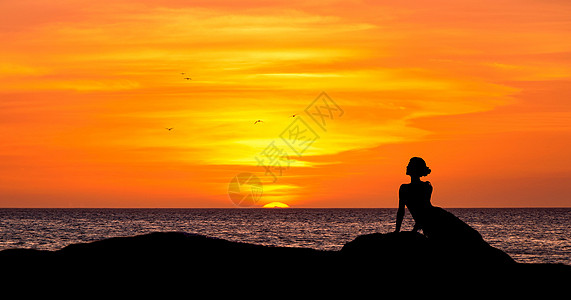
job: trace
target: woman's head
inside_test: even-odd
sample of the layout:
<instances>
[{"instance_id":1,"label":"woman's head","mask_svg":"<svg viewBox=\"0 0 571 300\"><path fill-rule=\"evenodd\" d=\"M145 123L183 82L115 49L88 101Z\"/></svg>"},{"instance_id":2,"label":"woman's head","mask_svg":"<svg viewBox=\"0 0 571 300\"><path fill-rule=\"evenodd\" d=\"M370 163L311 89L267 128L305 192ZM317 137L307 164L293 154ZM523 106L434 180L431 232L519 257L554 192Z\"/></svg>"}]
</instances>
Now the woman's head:
<instances>
[{"instance_id":1,"label":"woman's head","mask_svg":"<svg viewBox=\"0 0 571 300\"><path fill-rule=\"evenodd\" d=\"M412 158L411 158L407 167L406 174L406 175L422 177L422 176L426 176L431 173L431 172L430 168L428 168L425 162L422 158L418 157L414 157Z\"/></svg>"}]
</instances>

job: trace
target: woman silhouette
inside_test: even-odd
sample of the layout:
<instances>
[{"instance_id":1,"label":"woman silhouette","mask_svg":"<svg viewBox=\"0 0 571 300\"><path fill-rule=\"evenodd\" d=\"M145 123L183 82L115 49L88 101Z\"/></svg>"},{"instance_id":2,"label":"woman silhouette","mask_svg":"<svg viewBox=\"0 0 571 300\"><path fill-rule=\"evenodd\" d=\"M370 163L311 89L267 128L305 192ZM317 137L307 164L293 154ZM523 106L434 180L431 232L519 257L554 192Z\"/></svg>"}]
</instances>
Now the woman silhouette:
<instances>
[{"instance_id":1,"label":"woman silhouette","mask_svg":"<svg viewBox=\"0 0 571 300\"><path fill-rule=\"evenodd\" d=\"M432 240L437 240L445 242L483 242L481 235L475 230L452 214L439 207L432 206L430 201L433 188L429 181L421 181L420 178L431 173L424 160L419 157L413 157L410 160L405 173L411 177L411 183L401 185L399 191L399 207L397 213L395 232L399 232L405 212L405 205L416 222L412 231L416 232L421 228L425 236Z\"/></svg>"}]
</instances>

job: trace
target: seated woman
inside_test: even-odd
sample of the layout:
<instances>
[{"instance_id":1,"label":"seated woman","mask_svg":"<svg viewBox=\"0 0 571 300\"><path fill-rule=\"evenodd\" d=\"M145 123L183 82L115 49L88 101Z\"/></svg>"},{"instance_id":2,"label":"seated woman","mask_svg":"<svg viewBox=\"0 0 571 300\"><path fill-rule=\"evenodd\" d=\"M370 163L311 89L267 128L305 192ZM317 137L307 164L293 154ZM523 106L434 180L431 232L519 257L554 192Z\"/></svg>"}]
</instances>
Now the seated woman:
<instances>
[{"instance_id":1,"label":"seated woman","mask_svg":"<svg viewBox=\"0 0 571 300\"><path fill-rule=\"evenodd\" d=\"M410 160L405 173L411 177L411 183L401 185L399 191L399 207L397 213L395 232L399 232L402 224L406 206L415 221L413 232L422 229L425 236L432 240L449 243L480 243L484 242L480 234L474 229L450 213L439 207L432 206L431 202L431 196L433 188L429 181L421 181L420 178L428 175L432 171L427 166L424 160L419 157L413 157Z\"/></svg>"}]
</instances>

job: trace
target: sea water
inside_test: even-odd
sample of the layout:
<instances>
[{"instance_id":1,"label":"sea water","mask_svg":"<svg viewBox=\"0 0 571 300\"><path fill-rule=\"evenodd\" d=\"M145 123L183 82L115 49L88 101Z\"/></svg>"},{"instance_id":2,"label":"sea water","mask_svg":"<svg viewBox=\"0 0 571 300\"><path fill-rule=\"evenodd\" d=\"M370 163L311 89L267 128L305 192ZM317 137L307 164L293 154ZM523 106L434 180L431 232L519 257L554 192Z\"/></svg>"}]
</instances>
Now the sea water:
<instances>
[{"instance_id":1,"label":"sea water","mask_svg":"<svg viewBox=\"0 0 571 300\"><path fill-rule=\"evenodd\" d=\"M289 209L0 209L0 250L12 248L29 248L45 250L57 250L74 243L89 242L106 238L130 236L160 231L176 231L200 234L235 241L266 245L297 247L306 247L323 250L339 250L346 243L360 235L378 232L385 233L395 230L396 209L307 209L293 208ZM560 263L571 265L571 208L463 208L459 209L447 209L481 233L485 240L493 246L506 252L518 262L537 263ZM402 230L412 230L413 221L407 212Z\"/></svg>"}]
</instances>

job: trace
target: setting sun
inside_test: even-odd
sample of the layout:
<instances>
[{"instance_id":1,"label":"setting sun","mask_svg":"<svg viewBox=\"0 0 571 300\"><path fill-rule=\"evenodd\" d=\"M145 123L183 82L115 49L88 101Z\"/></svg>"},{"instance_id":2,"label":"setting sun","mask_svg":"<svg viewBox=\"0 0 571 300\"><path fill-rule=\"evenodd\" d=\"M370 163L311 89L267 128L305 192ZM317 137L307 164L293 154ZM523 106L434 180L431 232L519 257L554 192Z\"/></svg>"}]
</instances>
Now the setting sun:
<instances>
[{"instance_id":1,"label":"setting sun","mask_svg":"<svg viewBox=\"0 0 571 300\"><path fill-rule=\"evenodd\" d=\"M289 208L290 206L284 203L280 202L273 202L266 204L262 207L265 208Z\"/></svg>"}]
</instances>

